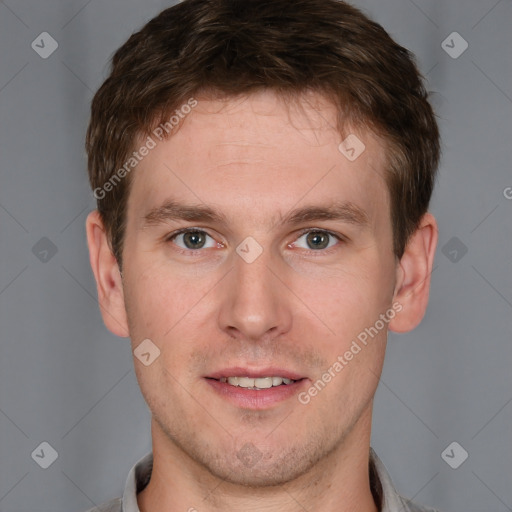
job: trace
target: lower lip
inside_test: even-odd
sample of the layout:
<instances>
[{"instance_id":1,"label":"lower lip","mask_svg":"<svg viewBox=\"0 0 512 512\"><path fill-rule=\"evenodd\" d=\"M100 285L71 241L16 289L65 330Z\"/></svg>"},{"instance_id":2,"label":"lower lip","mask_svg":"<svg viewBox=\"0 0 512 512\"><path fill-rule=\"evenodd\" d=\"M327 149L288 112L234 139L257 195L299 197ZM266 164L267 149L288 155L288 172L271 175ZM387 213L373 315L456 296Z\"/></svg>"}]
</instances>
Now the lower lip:
<instances>
[{"instance_id":1,"label":"lower lip","mask_svg":"<svg viewBox=\"0 0 512 512\"><path fill-rule=\"evenodd\" d=\"M235 405L241 408L260 410L264 409L297 395L302 387L304 387L307 379L302 379L289 384L259 390L249 389L231 385L226 382L222 382L211 378L205 378L206 382L219 394Z\"/></svg>"}]
</instances>

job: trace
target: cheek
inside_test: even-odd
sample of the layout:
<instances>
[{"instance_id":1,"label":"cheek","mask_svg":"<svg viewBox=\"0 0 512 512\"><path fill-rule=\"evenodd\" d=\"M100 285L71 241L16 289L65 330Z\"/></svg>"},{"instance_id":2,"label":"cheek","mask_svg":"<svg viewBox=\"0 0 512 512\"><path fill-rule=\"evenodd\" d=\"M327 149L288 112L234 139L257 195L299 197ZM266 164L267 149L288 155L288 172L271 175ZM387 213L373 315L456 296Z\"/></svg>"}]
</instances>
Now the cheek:
<instances>
[{"instance_id":1,"label":"cheek","mask_svg":"<svg viewBox=\"0 0 512 512\"><path fill-rule=\"evenodd\" d=\"M356 417L372 398L375 392L383 365L386 346L388 323L381 321L381 315L390 310L391 293L382 291L391 288L386 281L381 282L372 274L346 274L333 276L321 285L318 281L315 290L304 285L304 302L318 315L319 320L314 323L308 320L308 325L303 325L303 332L309 332L311 340L315 339L315 349L321 353L326 365L316 370L312 385L306 393L316 397L317 405L325 415L344 417ZM302 284L307 285L305 279Z\"/></svg>"},{"instance_id":2,"label":"cheek","mask_svg":"<svg viewBox=\"0 0 512 512\"><path fill-rule=\"evenodd\" d=\"M216 283L213 274L210 279L206 276L200 279L191 279L191 276L177 271L168 265L155 264L147 265L144 271L137 273L127 271L127 282L125 288L125 301L129 322L130 334L134 348L143 340L147 338L151 339L159 348L168 368L178 366L182 358L179 354L186 354L191 345L188 341L204 320L204 308L208 303L206 297ZM137 268L134 260L132 268Z\"/></svg>"},{"instance_id":3,"label":"cheek","mask_svg":"<svg viewBox=\"0 0 512 512\"><path fill-rule=\"evenodd\" d=\"M175 299L174 294L170 293L164 279L156 280L150 272L146 271L135 276L131 273L128 278L125 288L125 300L130 326L130 334L134 343L140 338L148 338L153 339L160 338L162 333L163 325L168 317L164 312L168 312L171 316L175 310Z\"/></svg>"},{"instance_id":4,"label":"cheek","mask_svg":"<svg viewBox=\"0 0 512 512\"><path fill-rule=\"evenodd\" d=\"M206 294L208 288L206 283L198 282L191 283L182 276L176 275L161 267L153 266L136 275L132 274L125 294L133 351L144 340L149 339L159 350L158 356L147 367L136 359L134 362L136 375L141 391L151 410L164 411L168 405L169 397L173 397L174 409L179 411L190 397L183 389L193 391L195 372L197 368L197 362L191 360L195 345L192 340L198 324L200 315L204 314L201 298Z\"/></svg>"},{"instance_id":5,"label":"cheek","mask_svg":"<svg viewBox=\"0 0 512 512\"><path fill-rule=\"evenodd\" d=\"M393 280L389 273L383 270L379 271L371 268L379 269L378 264L362 264L362 258L356 267L346 264L343 268L324 270L302 275L295 273L295 279L291 287L302 301L304 307L310 309L317 318L318 330L322 329L328 338L335 338L339 344L344 344L357 336L360 331L374 324L381 314L389 308L393 289Z\"/></svg>"}]
</instances>

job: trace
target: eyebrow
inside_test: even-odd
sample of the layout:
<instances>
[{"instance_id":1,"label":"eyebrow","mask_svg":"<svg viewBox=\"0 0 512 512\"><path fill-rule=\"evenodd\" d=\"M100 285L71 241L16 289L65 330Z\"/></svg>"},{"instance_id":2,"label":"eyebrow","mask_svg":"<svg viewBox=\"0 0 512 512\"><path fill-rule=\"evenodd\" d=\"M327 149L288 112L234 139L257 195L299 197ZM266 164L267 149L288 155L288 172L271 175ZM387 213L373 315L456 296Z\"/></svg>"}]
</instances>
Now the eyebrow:
<instances>
[{"instance_id":1,"label":"eyebrow","mask_svg":"<svg viewBox=\"0 0 512 512\"><path fill-rule=\"evenodd\" d=\"M161 206L151 209L143 218L143 224L148 226L163 223L174 220L182 220L198 222L213 222L226 223L226 216L215 209L207 206L201 205L184 204L173 200L166 200Z\"/></svg>"},{"instance_id":2,"label":"eyebrow","mask_svg":"<svg viewBox=\"0 0 512 512\"><path fill-rule=\"evenodd\" d=\"M279 222L283 224L295 225L308 222L327 220L342 221L363 227L369 225L369 219L367 213L360 207L350 202L339 201L327 206L312 205L294 209L285 215L279 215ZM161 205L152 209L142 217L143 227L156 225L176 220L181 220L195 222L206 222L227 224L227 217L221 212L214 208L204 205L183 204L175 200L167 200Z\"/></svg>"},{"instance_id":3,"label":"eyebrow","mask_svg":"<svg viewBox=\"0 0 512 512\"><path fill-rule=\"evenodd\" d=\"M298 224L308 222L326 220L344 221L351 224L363 226L369 225L369 220L368 216L364 210L355 204L348 202L338 202L328 206L307 206L293 210L280 221L285 224Z\"/></svg>"}]
</instances>

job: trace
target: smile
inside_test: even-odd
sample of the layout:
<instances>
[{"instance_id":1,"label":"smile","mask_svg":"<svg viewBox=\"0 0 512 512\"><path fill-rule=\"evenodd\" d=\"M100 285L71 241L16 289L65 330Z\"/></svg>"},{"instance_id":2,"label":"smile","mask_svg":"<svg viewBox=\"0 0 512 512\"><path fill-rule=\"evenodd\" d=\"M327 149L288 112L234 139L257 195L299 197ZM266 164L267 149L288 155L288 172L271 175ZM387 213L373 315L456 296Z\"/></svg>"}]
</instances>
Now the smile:
<instances>
[{"instance_id":1,"label":"smile","mask_svg":"<svg viewBox=\"0 0 512 512\"><path fill-rule=\"evenodd\" d=\"M284 385L288 385L297 381L287 378L278 376L254 378L239 376L241 377L224 377L218 380L221 382L230 384L232 386L255 390L261 390Z\"/></svg>"}]
</instances>

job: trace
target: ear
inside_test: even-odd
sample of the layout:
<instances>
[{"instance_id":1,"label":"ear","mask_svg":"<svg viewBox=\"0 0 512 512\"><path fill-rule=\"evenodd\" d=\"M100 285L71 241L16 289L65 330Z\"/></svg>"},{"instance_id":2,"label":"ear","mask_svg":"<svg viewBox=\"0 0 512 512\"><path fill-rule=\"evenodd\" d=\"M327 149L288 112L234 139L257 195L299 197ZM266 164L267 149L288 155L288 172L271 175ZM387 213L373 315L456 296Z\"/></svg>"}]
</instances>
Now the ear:
<instances>
[{"instance_id":1,"label":"ear","mask_svg":"<svg viewBox=\"0 0 512 512\"><path fill-rule=\"evenodd\" d=\"M426 213L421 220L419 226L410 238L405 249L404 253L397 266L397 277L394 295L394 302L398 302L402 307L398 314L389 322L389 328L397 333L407 332L415 328L421 321L427 308L430 288L430 280L438 237L438 232L436 220L430 213Z\"/></svg>"},{"instance_id":2,"label":"ear","mask_svg":"<svg viewBox=\"0 0 512 512\"><path fill-rule=\"evenodd\" d=\"M122 280L118 265L109 245L105 228L99 212L95 210L88 215L86 222L87 243L89 248L90 262L97 286L98 299L104 323L111 332L122 337L128 337L129 335L125 306Z\"/></svg>"}]
</instances>

